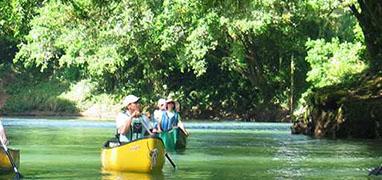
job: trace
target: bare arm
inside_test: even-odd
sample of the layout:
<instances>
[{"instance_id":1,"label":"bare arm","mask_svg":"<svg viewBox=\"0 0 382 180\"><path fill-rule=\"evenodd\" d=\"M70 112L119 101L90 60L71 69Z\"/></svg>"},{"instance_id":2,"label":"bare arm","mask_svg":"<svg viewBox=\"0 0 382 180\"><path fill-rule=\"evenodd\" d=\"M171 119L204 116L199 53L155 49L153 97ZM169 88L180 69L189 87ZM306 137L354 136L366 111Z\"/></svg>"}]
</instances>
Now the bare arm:
<instances>
[{"instance_id":1,"label":"bare arm","mask_svg":"<svg viewBox=\"0 0 382 180\"><path fill-rule=\"evenodd\" d=\"M157 132L160 132L158 133L162 132L161 125L162 118L160 118L157 124L157 130L158 128Z\"/></svg>"},{"instance_id":2,"label":"bare arm","mask_svg":"<svg viewBox=\"0 0 382 180\"><path fill-rule=\"evenodd\" d=\"M121 134L127 134L129 132L131 124L133 118L136 118L140 116L141 115L139 111L136 111L132 113L130 117L127 117L127 119L122 126L118 128L118 133Z\"/></svg>"},{"instance_id":3,"label":"bare arm","mask_svg":"<svg viewBox=\"0 0 382 180\"><path fill-rule=\"evenodd\" d=\"M6 135L5 130L0 121L0 137L3 142L4 142L7 146L8 142Z\"/></svg>"},{"instance_id":4,"label":"bare arm","mask_svg":"<svg viewBox=\"0 0 382 180\"><path fill-rule=\"evenodd\" d=\"M146 130L150 135L154 135L152 131L151 133L152 126L151 126L149 121L151 121L145 116L141 116L141 120L143 125Z\"/></svg>"},{"instance_id":5,"label":"bare arm","mask_svg":"<svg viewBox=\"0 0 382 180\"><path fill-rule=\"evenodd\" d=\"M126 117L128 118L122 126L118 128L118 133L121 134L127 134L129 130L131 125L132 117L130 116L131 117Z\"/></svg>"}]
</instances>

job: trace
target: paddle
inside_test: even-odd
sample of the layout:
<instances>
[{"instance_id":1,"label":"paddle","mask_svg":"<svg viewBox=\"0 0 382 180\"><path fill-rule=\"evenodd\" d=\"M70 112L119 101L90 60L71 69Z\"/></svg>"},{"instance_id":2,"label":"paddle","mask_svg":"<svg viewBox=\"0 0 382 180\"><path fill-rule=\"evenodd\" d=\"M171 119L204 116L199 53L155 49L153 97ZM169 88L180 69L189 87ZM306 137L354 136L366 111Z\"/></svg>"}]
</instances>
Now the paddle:
<instances>
[{"instance_id":1,"label":"paddle","mask_svg":"<svg viewBox=\"0 0 382 180\"><path fill-rule=\"evenodd\" d=\"M183 122L180 120L179 119L178 126L179 128L186 136L187 137L190 135L188 131L184 128ZM180 124L182 125L179 125Z\"/></svg>"},{"instance_id":2,"label":"paddle","mask_svg":"<svg viewBox=\"0 0 382 180\"><path fill-rule=\"evenodd\" d=\"M170 162L174 169L176 169L176 165L175 164L168 154L169 153L165 152L165 156L169 162ZM150 135L154 135L155 134L151 132L149 128L144 119L142 121L144 122L142 123L145 128L149 133Z\"/></svg>"},{"instance_id":3,"label":"paddle","mask_svg":"<svg viewBox=\"0 0 382 180\"><path fill-rule=\"evenodd\" d=\"M187 138L189 136L189 132L184 129L182 129L182 128L178 126L180 130L181 132L182 130L182 133L186 135Z\"/></svg>"},{"instance_id":4,"label":"paddle","mask_svg":"<svg viewBox=\"0 0 382 180\"><path fill-rule=\"evenodd\" d=\"M166 151L165 155L169 162L170 162L174 169L176 169L176 165L170 157L168 153Z\"/></svg>"},{"instance_id":5,"label":"paddle","mask_svg":"<svg viewBox=\"0 0 382 180\"><path fill-rule=\"evenodd\" d=\"M9 152L8 148L7 147L4 142L3 138L0 137L0 140L2 145L9 160L10 161L16 175L16 179L19 179L23 177L19 171L18 170L10 153Z\"/></svg>"}]
</instances>

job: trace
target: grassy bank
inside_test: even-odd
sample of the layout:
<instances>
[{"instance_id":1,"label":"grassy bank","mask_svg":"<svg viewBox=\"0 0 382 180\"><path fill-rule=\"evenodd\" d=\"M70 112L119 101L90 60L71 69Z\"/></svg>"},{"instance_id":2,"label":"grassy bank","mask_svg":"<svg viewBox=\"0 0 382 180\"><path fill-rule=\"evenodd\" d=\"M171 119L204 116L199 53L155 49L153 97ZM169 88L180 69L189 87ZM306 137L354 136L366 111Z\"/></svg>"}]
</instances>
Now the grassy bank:
<instances>
[{"instance_id":1,"label":"grassy bank","mask_svg":"<svg viewBox=\"0 0 382 180\"><path fill-rule=\"evenodd\" d=\"M24 74L22 76L7 70L3 69L3 74L1 80L2 91L0 95L3 102L0 108L0 113L4 115L18 116L21 115L48 115L71 116L85 116L101 118L113 117L120 108L113 95L96 93L96 85L87 80L83 80L76 82L71 82L54 78L43 78L29 77Z\"/></svg>"}]
</instances>

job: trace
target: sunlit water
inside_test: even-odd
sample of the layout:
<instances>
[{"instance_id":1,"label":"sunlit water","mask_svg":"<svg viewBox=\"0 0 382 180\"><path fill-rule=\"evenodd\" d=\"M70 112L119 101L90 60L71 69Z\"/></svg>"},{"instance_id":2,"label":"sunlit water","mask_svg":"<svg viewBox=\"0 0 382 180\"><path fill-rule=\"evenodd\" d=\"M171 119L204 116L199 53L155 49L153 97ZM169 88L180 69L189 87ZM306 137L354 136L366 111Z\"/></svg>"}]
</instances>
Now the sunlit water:
<instances>
[{"instance_id":1,"label":"sunlit water","mask_svg":"<svg viewBox=\"0 0 382 180\"><path fill-rule=\"evenodd\" d=\"M11 142L10 147L21 149L21 164L20 171L26 179L176 179L324 179L367 179L368 170L382 163L382 142L373 140L334 140L314 139L306 136L290 134L290 124L284 123L249 123L227 122L185 122L191 134L186 151L180 152L174 152L170 153L178 168L174 171L167 161L161 173L156 175L112 172L102 172L100 158L101 147L105 140L113 136L115 131L113 122L65 119L60 120L3 118L3 123L6 128ZM0 180L8 177L0 175Z\"/></svg>"}]
</instances>

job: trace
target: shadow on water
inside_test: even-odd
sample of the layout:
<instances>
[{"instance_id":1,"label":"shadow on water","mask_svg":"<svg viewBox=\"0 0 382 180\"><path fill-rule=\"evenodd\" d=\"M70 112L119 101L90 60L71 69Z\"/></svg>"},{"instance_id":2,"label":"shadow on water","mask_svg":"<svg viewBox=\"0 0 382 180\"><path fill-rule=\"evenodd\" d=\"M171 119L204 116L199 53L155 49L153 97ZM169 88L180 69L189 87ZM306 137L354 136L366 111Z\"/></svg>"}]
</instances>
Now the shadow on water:
<instances>
[{"instance_id":1,"label":"shadow on water","mask_svg":"<svg viewBox=\"0 0 382 180\"><path fill-rule=\"evenodd\" d=\"M382 167L382 161L381 156L382 158L382 141L380 140L363 140L362 143L366 143L366 148L364 151L365 155L366 154L373 159L381 159L381 160L379 160L373 161L372 165L369 166L368 171L371 172L377 168L380 167ZM382 175L378 175L380 176L378 177L382 179ZM379 172L382 174L382 171Z\"/></svg>"},{"instance_id":2,"label":"shadow on water","mask_svg":"<svg viewBox=\"0 0 382 180\"><path fill-rule=\"evenodd\" d=\"M8 179L11 180L16 178L16 174L13 172L0 172L0 179L4 179L4 180Z\"/></svg>"}]
</instances>

